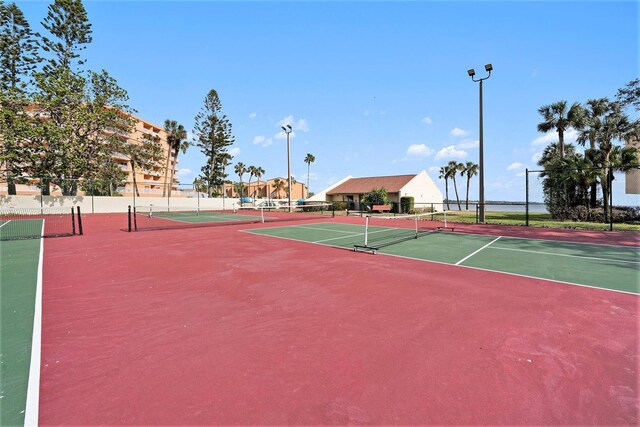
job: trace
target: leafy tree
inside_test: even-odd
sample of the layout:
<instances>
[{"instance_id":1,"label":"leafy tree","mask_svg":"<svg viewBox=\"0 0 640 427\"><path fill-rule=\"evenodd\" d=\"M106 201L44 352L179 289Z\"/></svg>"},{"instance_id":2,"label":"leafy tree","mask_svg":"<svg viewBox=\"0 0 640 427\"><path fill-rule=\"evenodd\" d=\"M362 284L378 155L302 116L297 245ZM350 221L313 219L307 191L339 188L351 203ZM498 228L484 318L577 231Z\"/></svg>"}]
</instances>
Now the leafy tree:
<instances>
[{"instance_id":1,"label":"leafy tree","mask_svg":"<svg viewBox=\"0 0 640 427\"><path fill-rule=\"evenodd\" d=\"M196 115L195 120L194 133L196 137L196 144L205 156L207 160L206 164L202 167L203 178L207 182L209 194L212 194L212 188L222 183L226 177L225 169L232 157L228 152L228 147L234 143L234 139L231 133L232 126L226 115L222 114L222 106L217 92L212 88L205 98L203 107L200 112Z\"/></svg>"},{"instance_id":2,"label":"leafy tree","mask_svg":"<svg viewBox=\"0 0 640 427\"><path fill-rule=\"evenodd\" d=\"M539 132L548 132L552 130L556 130L558 134L558 153L561 158L564 157L564 134L568 129L578 127L583 113L582 107L576 101L567 111L567 103L565 100L541 107L537 110L543 116L543 121L539 123L537 127Z\"/></svg>"},{"instance_id":3,"label":"leafy tree","mask_svg":"<svg viewBox=\"0 0 640 427\"><path fill-rule=\"evenodd\" d=\"M315 156L309 153L305 156L304 162L307 163L308 167L307 180L307 199L309 196L309 190L310 170L310 164L315 162Z\"/></svg>"},{"instance_id":4,"label":"leafy tree","mask_svg":"<svg viewBox=\"0 0 640 427\"><path fill-rule=\"evenodd\" d=\"M462 171L464 167L464 165L459 163L453 160L448 163L448 166L449 176L452 180L454 185L454 189L459 210L461 210L461 207L457 189L456 178L455 180L457 172Z\"/></svg>"},{"instance_id":5,"label":"leafy tree","mask_svg":"<svg viewBox=\"0 0 640 427\"><path fill-rule=\"evenodd\" d=\"M53 177L52 182L60 186L64 195L75 195L77 190L77 181L81 178L90 179L95 176L108 158L112 157L114 152L122 152L123 136L129 133L133 125L133 119L128 115L127 94L105 70L99 73L89 71L87 79L64 68L59 68L55 74L38 73L36 77L37 89L34 99L37 107L36 126L42 129L39 142L30 136L32 154L29 168L38 176ZM42 183L44 194L48 191L48 178Z\"/></svg>"},{"instance_id":6,"label":"leafy tree","mask_svg":"<svg viewBox=\"0 0 640 427\"><path fill-rule=\"evenodd\" d=\"M538 164L544 168L540 175L543 179L543 190L546 207L554 219L564 219L564 212L569 207L575 206L575 181L568 181L566 177L569 168L566 159L561 158L559 154L559 144L550 144L544 149ZM573 145L568 144L564 147L566 158L572 158L576 154Z\"/></svg>"},{"instance_id":7,"label":"leafy tree","mask_svg":"<svg viewBox=\"0 0 640 427\"><path fill-rule=\"evenodd\" d=\"M469 198L470 179L478 174L478 165L468 160L462 167L460 172L461 176L467 176L466 183L466 210L469 211L469 204L468 206Z\"/></svg>"},{"instance_id":8,"label":"leafy tree","mask_svg":"<svg viewBox=\"0 0 640 427\"><path fill-rule=\"evenodd\" d=\"M444 179L445 183L445 198L447 206L447 210L450 210L448 192L448 180L450 177L450 171L448 166L444 166L440 168L439 173L439 179Z\"/></svg>"},{"instance_id":9,"label":"leafy tree","mask_svg":"<svg viewBox=\"0 0 640 427\"><path fill-rule=\"evenodd\" d=\"M364 203L370 206L375 205L384 205L388 204L388 194L385 188L383 187L377 189L372 189L367 193L364 196L362 200Z\"/></svg>"},{"instance_id":10,"label":"leafy tree","mask_svg":"<svg viewBox=\"0 0 640 427\"><path fill-rule=\"evenodd\" d=\"M171 197L171 193L174 176L175 166L179 152L185 153L191 143L187 139L187 133L183 125L179 124L175 120L165 119L164 129L167 133L167 144L168 142L167 154L165 180L163 188L163 198L167 190L167 176L170 169L170 176L168 190L168 197ZM172 153L173 154L174 164L173 168L170 166Z\"/></svg>"},{"instance_id":11,"label":"leafy tree","mask_svg":"<svg viewBox=\"0 0 640 427\"><path fill-rule=\"evenodd\" d=\"M137 184L136 175L136 169L143 171L150 171L158 165L157 159L163 157L163 150L158 136L146 133L144 133L142 139L139 143L124 143L122 147L123 151L127 156L132 169L134 191L135 191L136 196L140 196Z\"/></svg>"},{"instance_id":12,"label":"leafy tree","mask_svg":"<svg viewBox=\"0 0 640 427\"><path fill-rule=\"evenodd\" d=\"M113 196L120 195L117 188L126 186L127 173L122 169L120 164L113 158L109 158L100 169L94 179L88 181L84 181L82 186L85 193L97 196Z\"/></svg>"}]
</instances>

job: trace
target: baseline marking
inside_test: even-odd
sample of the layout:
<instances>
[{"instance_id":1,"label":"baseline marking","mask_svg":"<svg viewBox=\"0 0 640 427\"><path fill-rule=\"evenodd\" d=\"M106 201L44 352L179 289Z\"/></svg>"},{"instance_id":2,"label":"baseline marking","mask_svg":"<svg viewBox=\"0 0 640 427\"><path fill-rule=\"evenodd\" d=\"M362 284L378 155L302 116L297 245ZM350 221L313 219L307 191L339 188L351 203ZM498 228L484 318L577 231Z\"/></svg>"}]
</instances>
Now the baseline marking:
<instances>
[{"instance_id":1,"label":"baseline marking","mask_svg":"<svg viewBox=\"0 0 640 427\"><path fill-rule=\"evenodd\" d=\"M495 239L479 249L472 253L467 256L456 263L453 265L458 265L460 264L474 255L478 253L492 244L501 238L501 236L500 236Z\"/></svg>"}]
</instances>

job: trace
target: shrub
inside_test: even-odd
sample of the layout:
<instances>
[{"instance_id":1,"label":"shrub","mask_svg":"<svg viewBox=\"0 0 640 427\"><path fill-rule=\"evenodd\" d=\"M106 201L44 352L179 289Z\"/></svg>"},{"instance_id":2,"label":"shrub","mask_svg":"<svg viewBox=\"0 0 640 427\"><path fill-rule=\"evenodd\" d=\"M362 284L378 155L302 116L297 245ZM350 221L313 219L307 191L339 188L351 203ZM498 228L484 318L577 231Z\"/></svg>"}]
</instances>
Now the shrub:
<instances>
[{"instance_id":1,"label":"shrub","mask_svg":"<svg viewBox=\"0 0 640 427\"><path fill-rule=\"evenodd\" d=\"M344 210L346 210L348 206L348 202L344 201L335 201L337 202L333 202L334 209L337 211Z\"/></svg>"},{"instance_id":2,"label":"shrub","mask_svg":"<svg viewBox=\"0 0 640 427\"><path fill-rule=\"evenodd\" d=\"M401 212L399 213L414 213L414 197L410 196L402 196L400 200Z\"/></svg>"}]
</instances>

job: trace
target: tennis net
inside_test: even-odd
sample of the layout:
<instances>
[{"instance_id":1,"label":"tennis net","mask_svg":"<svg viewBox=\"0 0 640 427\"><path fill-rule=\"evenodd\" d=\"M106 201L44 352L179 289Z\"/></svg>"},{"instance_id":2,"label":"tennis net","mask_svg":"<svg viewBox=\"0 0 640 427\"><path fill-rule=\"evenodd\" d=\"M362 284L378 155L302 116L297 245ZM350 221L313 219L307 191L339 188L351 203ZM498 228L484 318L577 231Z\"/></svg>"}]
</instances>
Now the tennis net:
<instances>
[{"instance_id":1,"label":"tennis net","mask_svg":"<svg viewBox=\"0 0 640 427\"><path fill-rule=\"evenodd\" d=\"M128 218L128 231L136 231L208 227L215 226L301 220L334 217L333 204L317 204L315 205L305 205L269 207L268 208L248 206L241 207L235 206L231 209L190 207L183 207L144 205L129 207Z\"/></svg>"},{"instance_id":2,"label":"tennis net","mask_svg":"<svg viewBox=\"0 0 640 427\"><path fill-rule=\"evenodd\" d=\"M76 214L73 207L46 207L34 208L4 207L0 208L0 241L12 240L29 239L44 237L55 237L70 236L78 234L83 235L80 208L78 205Z\"/></svg>"},{"instance_id":3,"label":"tennis net","mask_svg":"<svg viewBox=\"0 0 640 427\"><path fill-rule=\"evenodd\" d=\"M401 242L417 238L424 235L438 232L447 227L447 211L413 214L389 216L369 216L365 217L365 225L364 242L353 246L355 251L369 251L374 253L381 248Z\"/></svg>"}]
</instances>

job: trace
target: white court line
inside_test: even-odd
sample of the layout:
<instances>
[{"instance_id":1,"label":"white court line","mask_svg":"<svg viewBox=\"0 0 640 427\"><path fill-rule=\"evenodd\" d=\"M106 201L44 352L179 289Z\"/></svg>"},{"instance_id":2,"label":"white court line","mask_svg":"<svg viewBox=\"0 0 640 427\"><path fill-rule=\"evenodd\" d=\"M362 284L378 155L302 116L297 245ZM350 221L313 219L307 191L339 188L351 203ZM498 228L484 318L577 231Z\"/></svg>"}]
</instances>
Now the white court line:
<instances>
[{"instance_id":1,"label":"white court line","mask_svg":"<svg viewBox=\"0 0 640 427\"><path fill-rule=\"evenodd\" d=\"M38 426L39 408L40 370L41 362L41 336L42 314L42 294L43 266L44 238L40 238L40 250L38 268L35 302L30 365L27 390L27 397L25 409L25 415L24 426ZM42 226L42 236L44 233L44 220Z\"/></svg>"},{"instance_id":2,"label":"white court line","mask_svg":"<svg viewBox=\"0 0 640 427\"><path fill-rule=\"evenodd\" d=\"M6 225L10 222L11 222L11 220L7 220L7 221L0 225L0 229L1 228Z\"/></svg>"},{"instance_id":3,"label":"white court line","mask_svg":"<svg viewBox=\"0 0 640 427\"><path fill-rule=\"evenodd\" d=\"M462 259L453 265L458 265L460 264L471 257L489 246L501 238L501 236L500 236L495 239L479 249Z\"/></svg>"},{"instance_id":4,"label":"white court line","mask_svg":"<svg viewBox=\"0 0 640 427\"><path fill-rule=\"evenodd\" d=\"M575 258L589 259L593 260L602 261L608 261L621 263L625 263L640 264L640 261L632 261L613 259L597 257L592 257L577 255L564 254L535 251L518 249L497 247L493 247L489 249L500 250L515 251L522 252L538 254L555 256L559 256Z\"/></svg>"}]
</instances>

